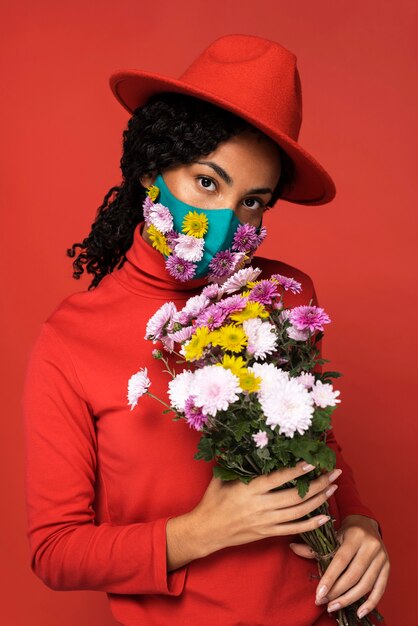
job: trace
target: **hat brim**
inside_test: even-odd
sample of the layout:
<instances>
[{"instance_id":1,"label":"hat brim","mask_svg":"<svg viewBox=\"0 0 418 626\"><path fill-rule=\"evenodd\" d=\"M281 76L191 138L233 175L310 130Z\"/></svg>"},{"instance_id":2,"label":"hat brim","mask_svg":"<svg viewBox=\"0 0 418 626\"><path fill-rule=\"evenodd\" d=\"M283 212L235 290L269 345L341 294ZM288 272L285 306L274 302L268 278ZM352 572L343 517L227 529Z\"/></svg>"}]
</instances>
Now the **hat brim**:
<instances>
[{"instance_id":1,"label":"hat brim","mask_svg":"<svg viewBox=\"0 0 418 626\"><path fill-rule=\"evenodd\" d=\"M317 160L296 142L287 135L276 130L264 124L250 112L243 109L209 91L200 89L184 81L164 76L157 73L138 70L122 70L113 73L109 79L110 88L118 101L131 115L138 106L144 105L150 96L161 91L167 91L188 94L211 102L240 116L262 131L280 145L293 161L295 168L295 174L291 186L280 198L293 203L309 205L319 205L328 203L335 197L336 191L335 185L329 174Z\"/></svg>"}]
</instances>

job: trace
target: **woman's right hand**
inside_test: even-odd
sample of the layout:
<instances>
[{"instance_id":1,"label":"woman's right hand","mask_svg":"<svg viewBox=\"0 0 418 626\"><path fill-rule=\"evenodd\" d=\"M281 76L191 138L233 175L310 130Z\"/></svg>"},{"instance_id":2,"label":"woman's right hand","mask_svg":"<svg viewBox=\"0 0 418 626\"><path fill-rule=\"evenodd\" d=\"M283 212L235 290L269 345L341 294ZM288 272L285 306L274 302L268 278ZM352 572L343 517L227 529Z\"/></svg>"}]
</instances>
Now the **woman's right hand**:
<instances>
[{"instance_id":1,"label":"woman's right hand","mask_svg":"<svg viewBox=\"0 0 418 626\"><path fill-rule=\"evenodd\" d=\"M307 473L312 467L307 470L301 469L308 464L303 460L292 468L284 468L252 479L250 483L246 484L237 479L233 481L224 481L213 476L200 502L189 514L194 528L195 536L198 536L203 557L225 547L249 543L271 536L291 535L313 530L322 524L318 523L324 516L318 515L306 520L299 520L325 502L336 489L337 485L330 485L330 473L334 481L341 474L341 470L325 473L310 482L309 489L303 498L299 496L297 487L275 491L271 490ZM334 490L329 492L330 486Z\"/></svg>"}]
</instances>

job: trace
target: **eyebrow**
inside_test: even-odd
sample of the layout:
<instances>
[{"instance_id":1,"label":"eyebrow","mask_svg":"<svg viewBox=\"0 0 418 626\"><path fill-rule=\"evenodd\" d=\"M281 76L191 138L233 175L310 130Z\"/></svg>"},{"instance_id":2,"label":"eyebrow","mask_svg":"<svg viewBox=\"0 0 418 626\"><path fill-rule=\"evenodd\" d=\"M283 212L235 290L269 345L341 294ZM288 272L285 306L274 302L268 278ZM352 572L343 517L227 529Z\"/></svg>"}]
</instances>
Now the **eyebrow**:
<instances>
[{"instance_id":1,"label":"eyebrow","mask_svg":"<svg viewBox=\"0 0 418 626\"><path fill-rule=\"evenodd\" d=\"M233 185L233 180L229 174L220 166L216 163L212 161L195 161L195 163L206 165L210 167L229 185ZM274 193L268 186L263 188L254 188L249 190L245 193L257 193L261 194L270 193Z\"/></svg>"}]
</instances>

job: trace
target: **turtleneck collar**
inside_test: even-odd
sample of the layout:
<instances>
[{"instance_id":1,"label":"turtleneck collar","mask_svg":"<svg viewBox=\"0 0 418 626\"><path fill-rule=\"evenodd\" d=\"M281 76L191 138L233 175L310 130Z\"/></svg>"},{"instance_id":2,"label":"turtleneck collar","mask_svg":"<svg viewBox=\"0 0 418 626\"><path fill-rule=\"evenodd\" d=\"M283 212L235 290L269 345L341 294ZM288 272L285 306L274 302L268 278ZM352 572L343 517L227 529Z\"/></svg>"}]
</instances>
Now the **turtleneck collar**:
<instances>
[{"instance_id":1,"label":"turtleneck collar","mask_svg":"<svg viewBox=\"0 0 418 626\"><path fill-rule=\"evenodd\" d=\"M111 276L131 291L150 298L164 300L183 299L194 294L192 292L199 293L203 286L208 284L207 277L182 282L177 280L170 275L165 266L165 257L151 246L142 236L144 221L135 226L133 242L131 246L125 254L126 258L122 267L112 272Z\"/></svg>"}]
</instances>

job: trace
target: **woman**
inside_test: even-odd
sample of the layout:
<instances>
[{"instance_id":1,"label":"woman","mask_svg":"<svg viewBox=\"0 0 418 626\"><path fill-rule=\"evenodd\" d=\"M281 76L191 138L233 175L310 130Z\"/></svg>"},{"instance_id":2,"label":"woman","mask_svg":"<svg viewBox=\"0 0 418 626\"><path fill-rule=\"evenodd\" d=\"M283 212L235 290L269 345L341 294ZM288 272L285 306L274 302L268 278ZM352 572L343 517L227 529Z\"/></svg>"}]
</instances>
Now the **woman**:
<instances>
[{"instance_id":1,"label":"woman","mask_svg":"<svg viewBox=\"0 0 418 626\"><path fill-rule=\"evenodd\" d=\"M162 398L168 387L143 335L148 318L167 300L180 307L208 283L208 261L199 276L188 277L178 265L171 271L156 233L144 226L145 191L155 183L170 211L180 204L205 210L222 230L226 208L242 223L260 227L264 212L280 198L300 204L322 204L334 198L335 188L329 175L297 142L301 118L300 84L294 55L275 42L246 35L230 35L217 39L195 60L178 81L141 71L118 72L111 77L112 91L132 115L124 135L121 185L109 189L88 237L67 251L73 258L77 247L82 249L73 263L75 279L86 270L94 276L89 288L65 298L43 324L28 363L24 395L28 529L33 571L52 589L106 591L115 620L126 626L175 624L190 625L302 626L336 623L327 610L336 599L345 607L375 588L362 608L369 614L384 593L390 567L377 519L360 500L351 471L331 431L328 442L335 449L340 474L335 497L327 489L339 473L325 474L313 481L308 495L302 503L295 490L269 491L308 470L305 463L254 479L249 485L221 482L212 476L212 464L193 460L200 434L172 422L145 396L135 412L126 403L126 380L140 367L147 366L157 395ZM299 533L318 527L319 517L300 520L327 499L343 542L321 582L308 547L298 543L292 552L288 545ZM253 262L267 276L277 272L302 282L302 292L285 294L286 307L317 300L311 278L301 270L278 261L255 257ZM224 248L225 238L212 242L211 257ZM316 597L317 587L328 587L325 597Z\"/></svg>"}]
</instances>

